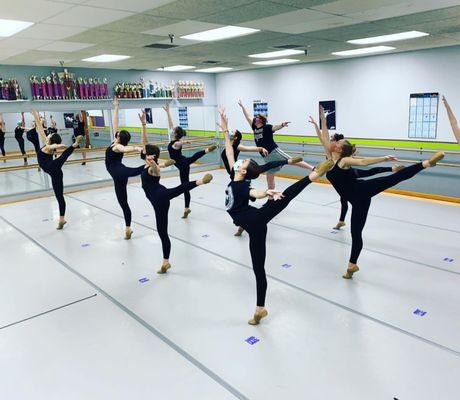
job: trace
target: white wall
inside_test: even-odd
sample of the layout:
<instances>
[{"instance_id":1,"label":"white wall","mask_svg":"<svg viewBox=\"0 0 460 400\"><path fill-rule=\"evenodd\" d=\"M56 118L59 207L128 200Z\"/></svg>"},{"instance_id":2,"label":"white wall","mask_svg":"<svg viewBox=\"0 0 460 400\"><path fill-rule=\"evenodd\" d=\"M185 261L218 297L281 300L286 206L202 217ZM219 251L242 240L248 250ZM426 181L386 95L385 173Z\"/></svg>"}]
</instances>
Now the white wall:
<instances>
[{"instance_id":1,"label":"white wall","mask_svg":"<svg viewBox=\"0 0 460 400\"><path fill-rule=\"evenodd\" d=\"M269 101L269 121L274 124L283 121L292 121L291 126L282 130L281 133L294 134L314 135L314 131L306 119L310 113L318 120L318 100L336 100L337 116L337 131L349 137L389 139L408 139L409 93L430 92L438 92L445 95L460 117L460 47L445 48L344 60L220 74L216 77L217 103L226 107L231 126L248 132L249 128L237 104L240 97L252 114L252 100L260 99ZM439 105L437 141L455 142L442 104Z\"/></svg>"}]
</instances>

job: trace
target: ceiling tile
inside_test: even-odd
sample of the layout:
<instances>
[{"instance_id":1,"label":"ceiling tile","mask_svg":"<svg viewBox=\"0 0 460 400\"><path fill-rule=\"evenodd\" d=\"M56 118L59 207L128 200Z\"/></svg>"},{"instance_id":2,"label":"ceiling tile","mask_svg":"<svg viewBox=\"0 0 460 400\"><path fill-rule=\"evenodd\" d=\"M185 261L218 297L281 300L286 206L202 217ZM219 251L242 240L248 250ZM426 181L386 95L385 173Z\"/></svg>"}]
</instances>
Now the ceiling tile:
<instances>
[{"instance_id":1,"label":"ceiling tile","mask_svg":"<svg viewBox=\"0 0 460 400\"><path fill-rule=\"evenodd\" d=\"M182 21L169 25L167 25L157 28L143 32L143 33L148 34L162 36L167 36L172 33L178 38L181 36L199 32L207 30L215 29L224 26L222 25L209 23L205 22L186 20L187 21Z\"/></svg>"},{"instance_id":2,"label":"ceiling tile","mask_svg":"<svg viewBox=\"0 0 460 400\"><path fill-rule=\"evenodd\" d=\"M57 3L53 1L41 0L33 0L33 3L29 0L14 0L12 1L8 1L8 4L2 4L0 13L2 19L11 19L34 22L39 22L43 20L54 16L60 13L71 9L74 5L67 3Z\"/></svg>"},{"instance_id":3,"label":"ceiling tile","mask_svg":"<svg viewBox=\"0 0 460 400\"><path fill-rule=\"evenodd\" d=\"M12 48L7 48L3 49L3 47L0 51L0 60L5 60L9 58L25 52L26 51L22 49Z\"/></svg>"},{"instance_id":4,"label":"ceiling tile","mask_svg":"<svg viewBox=\"0 0 460 400\"><path fill-rule=\"evenodd\" d=\"M61 40L65 38L70 36L75 35L86 30L88 28L81 27L77 27L62 25L54 25L48 24L38 23L15 35L15 37L30 38L38 39Z\"/></svg>"},{"instance_id":5,"label":"ceiling tile","mask_svg":"<svg viewBox=\"0 0 460 400\"><path fill-rule=\"evenodd\" d=\"M112 0L86 0L85 6L91 6L104 8L136 12L141 12L168 4L173 2L177 0Z\"/></svg>"},{"instance_id":6,"label":"ceiling tile","mask_svg":"<svg viewBox=\"0 0 460 400\"><path fill-rule=\"evenodd\" d=\"M164 26L173 24L180 21L178 19L174 19L154 16L143 13L130 16L116 22L110 23L99 27L102 28L101 29L120 32L127 32L140 33L157 28Z\"/></svg>"},{"instance_id":7,"label":"ceiling tile","mask_svg":"<svg viewBox=\"0 0 460 400\"><path fill-rule=\"evenodd\" d=\"M89 43L70 42L60 41L55 41L55 42L39 47L38 50L48 51L65 52L72 52L84 49L92 46L95 44Z\"/></svg>"},{"instance_id":8,"label":"ceiling tile","mask_svg":"<svg viewBox=\"0 0 460 400\"><path fill-rule=\"evenodd\" d=\"M51 24L55 24L86 27L94 27L98 26L122 19L131 15L133 13L117 10L111 10L93 7L81 6L80 5L72 8L70 12L63 12L51 18L45 20L44 22Z\"/></svg>"},{"instance_id":9,"label":"ceiling tile","mask_svg":"<svg viewBox=\"0 0 460 400\"><path fill-rule=\"evenodd\" d=\"M0 41L0 49L10 48L13 49L24 49L22 50L36 49L52 42L50 40L38 39L30 39L11 37L1 40Z\"/></svg>"}]
</instances>

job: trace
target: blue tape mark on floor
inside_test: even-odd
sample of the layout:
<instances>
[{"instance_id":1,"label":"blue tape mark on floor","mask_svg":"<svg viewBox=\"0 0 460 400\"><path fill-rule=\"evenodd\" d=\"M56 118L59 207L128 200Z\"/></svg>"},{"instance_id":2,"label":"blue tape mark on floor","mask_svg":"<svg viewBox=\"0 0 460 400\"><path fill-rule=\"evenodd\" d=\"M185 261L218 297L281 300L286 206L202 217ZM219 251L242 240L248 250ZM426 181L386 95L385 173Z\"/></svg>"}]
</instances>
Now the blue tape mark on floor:
<instances>
[{"instance_id":1,"label":"blue tape mark on floor","mask_svg":"<svg viewBox=\"0 0 460 400\"><path fill-rule=\"evenodd\" d=\"M149 214L144 214L143 217L146 218L144 217L149 217Z\"/></svg>"},{"instance_id":2,"label":"blue tape mark on floor","mask_svg":"<svg viewBox=\"0 0 460 400\"><path fill-rule=\"evenodd\" d=\"M245 340L245 341L251 345L253 345L260 341L261 340L253 336L250 337Z\"/></svg>"},{"instance_id":3,"label":"blue tape mark on floor","mask_svg":"<svg viewBox=\"0 0 460 400\"><path fill-rule=\"evenodd\" d=\"M50 220L47 218L44 219L42 219L42 222L46 222Z\"/></svg>"},{"instance_id":4,"label":"blue tape mark on floor","mask_svg":"<svg viewBox=\"0 0 460 400\"><path fill-rule=\"evenodd\" d=\"M281 268L287 269L293 266L290 264L284 263L286 264L280 265L283 267Z\"/></svg>"},{"instance_id":5,"label":"blue tape mark on floor","mask_svg":"<svg viewBox=\"0 0 460 400\"><path fill-rule=\"evenodd\" d=\"M427 314L427 312L419 309L416 309L413 313L413 314L421 316L423 316Z\"/></svg>"},{"instance_id":6,"label":"blue tape mark on floor","mask_svg":"<svg viewBox=\"0 0 460 400\"><path fill-rule=\"evenodd\" d=\"M443 261L448 262L453 262L454 260L454 259L446 257L443 259Z\"/></svg>"},{"instance_id":7,"label":"blue tape mark on floor","mask_svg":"<svg viewBox=\"0 0 460 400\"><path fill-rule=\"evenodd\" d=\"M144 278L139 279L140 284L141 283L145 283L149 281L149 278L144 277Z\"/></svg>"},{"instance_id":8,"label":"blue tape mark on floor","mask_svg":"<svg viewBox=\"0 0 460 400\"><path fill-rule=\"evenodd\" d=\"M91 245L88 243L85 243L81 244L81 247L88 247Z\"/></svg>"},{"instance_id":9,"label":"blue tape mark on floor","mask_svg":"<svg viewBox=\"0 0 460 400\"><path fill-rule=\"evenodd\" d=\"M204 238L207 238L211 236L207 234L205 234L201 236Z\"/></svg>"}]
</instances>

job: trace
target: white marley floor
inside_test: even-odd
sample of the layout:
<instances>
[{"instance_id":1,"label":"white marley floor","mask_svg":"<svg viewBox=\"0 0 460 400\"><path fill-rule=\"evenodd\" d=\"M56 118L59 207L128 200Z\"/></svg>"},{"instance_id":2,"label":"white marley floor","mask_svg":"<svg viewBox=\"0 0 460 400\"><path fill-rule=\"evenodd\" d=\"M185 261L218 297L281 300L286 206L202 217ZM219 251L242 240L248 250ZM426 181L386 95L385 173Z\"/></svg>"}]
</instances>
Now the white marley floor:
<instances>
[{"instance_id":1,"label":"white marley floor","mask_svg":"<svg viewBox=\"0 0 460 400\"><path fill-rule=\"evenodd\" d=\"M223 171L214 171L215 181L192 192L192 213L188 220L179 219L184 205L181 198L172 202L169 228L172 241L172 271L163 277L154 273L161 262L161 245L155 230L153 211L138 183L130 185L129 194L135 232L131 241L122 240L123 221L112 187L68 195L68 224L63 231L56 231L57 205L53 197L0 207L0 233L2 240L0 292L0 399L234 399L387 399L410 400L460 398L460 206L389 195L375 197L365 232L365 247L360 259L361 270L351 282L341 278L350 250L349 228L337 233L331 229L338 217L338 197L329 185L310 185L269 227L267 263L269 316L257 328L246 324L255 304L255 288L246 236L233 238L234 227L223 209L224 189L228 179ZM168 187L178 183L177 177L162 181ZM278 187L285 187L293 181L278 178ZM252 336L260 340L252 345L245 341ZM427 312L424 316L413 314L418 309ZM265 187L265 181L259 180L254 186Z\"/></svg>"}]
</instances>

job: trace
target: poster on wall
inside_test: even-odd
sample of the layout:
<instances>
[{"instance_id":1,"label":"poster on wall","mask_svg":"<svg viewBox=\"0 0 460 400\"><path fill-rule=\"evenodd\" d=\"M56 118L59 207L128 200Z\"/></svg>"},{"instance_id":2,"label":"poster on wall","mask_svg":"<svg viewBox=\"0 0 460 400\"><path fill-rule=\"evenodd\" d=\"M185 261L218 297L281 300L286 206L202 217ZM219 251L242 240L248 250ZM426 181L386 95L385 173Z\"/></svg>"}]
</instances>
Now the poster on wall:
<instances>
[{"instance_id":1,"label":"poster on wall","mask_svg":"<svg viewBox=\"0 0 460 400\"><path fill-rule=\"evenodd\" d=\"M409 122L408 137L411 138L435 139L437 134L437 121L438 115L439 93L416 93L410 94L409 113Z\"/></svg>"},{"instance_id":2,"label":"poster on wall","mask_svg":"<svg viewBox=\"0 0 460 400\"><path fill-rule=\"evenodd\" d=\"M74 116L74 114L72 113L64 113L63 115L65 126L65 128L73 128Z\"/></svg>"},{"instance_id":3,"label":"poster on wall","mask_svg":"<svg viewBox=\"0 0 460 400\"><path fill-rule=\"evenodd\" d=\"M147 108L144 110L146 115L146 120L147 124L153 124L153 117L152 110L151 108Z\"/></svg>"},{"instance_id":4,"label":"poster on wall","mask_svg":"<svg viewBox=\"0 0 460 400\"><path fill-rule=\"evenodd\" d=\"M254 100L253 103L253 107L254 117L258 114L264 115L268 120L268 102L266 102L259 100Z\"/></svg>"},{"instance_id":5,"label":"poster on wall","mask_svg":"<svg viewBox=\"0 0 460 400\"><path fill-rule=\"evenodd\" d=\"M335 130L336 128L336 107L335 100L331 100L327 101L320 101L318 106L322 106L324 108L326 119L327 124L327 128L331 130ZM321 124L321 119L319 119L320 123L320 128L322 127Z\"/></svg>"},{"instance_id":6,"label":"poster on wall","mask_svg":"<svg viewBox=\"0 0 460 400\"><path fill-rule=\"evenodd\" d=\"M185 129L188 128L188 118L187 107L180 107L178 108L179 118L179 126Z\"/></svg>"}]
</instances>

